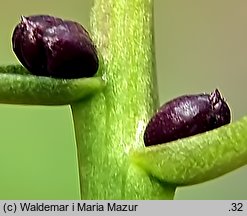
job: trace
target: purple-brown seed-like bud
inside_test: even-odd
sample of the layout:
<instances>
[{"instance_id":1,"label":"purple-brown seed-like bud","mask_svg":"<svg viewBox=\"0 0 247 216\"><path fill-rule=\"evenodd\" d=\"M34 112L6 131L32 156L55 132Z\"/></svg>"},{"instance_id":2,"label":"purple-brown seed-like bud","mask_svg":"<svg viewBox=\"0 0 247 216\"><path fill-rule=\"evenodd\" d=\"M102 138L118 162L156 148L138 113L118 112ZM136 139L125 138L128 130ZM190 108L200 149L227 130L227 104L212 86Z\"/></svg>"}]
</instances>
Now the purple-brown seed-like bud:
<instances>
[{"instance_id":1,"label":"purple-brown seed-like bud","mask_svg":"<svg viewBox=\"0 0 247 216\"><path fill-rule=\"evenodd\" d=\"M226 124L230 123L231 117L230 110L225 100L221 97L220 93L217 88L215 91L210 94L187 95L176 98L164 104L159 110L151 119L148 124L144 133L144 142L146 146L160 144L183 138L208 131L219 127Z\"/></svg>"},{"instance_id":2,"label":"purple-brown seed-like bud","mask_svg":"<svg viewBox=\"0 0 247 216\"><path fill-rule=\"evenodd\" d=\"M58 78L70 78L91 77L98 71L98 58L96 49L87 31L79 24L75 22L60 19L55 17L44 15L35 15L37 16L22 17L20 23L15 28L13 33L12 42L13 49L20 62L34 75L47 76Z\"/></svg>"}]
</instances>

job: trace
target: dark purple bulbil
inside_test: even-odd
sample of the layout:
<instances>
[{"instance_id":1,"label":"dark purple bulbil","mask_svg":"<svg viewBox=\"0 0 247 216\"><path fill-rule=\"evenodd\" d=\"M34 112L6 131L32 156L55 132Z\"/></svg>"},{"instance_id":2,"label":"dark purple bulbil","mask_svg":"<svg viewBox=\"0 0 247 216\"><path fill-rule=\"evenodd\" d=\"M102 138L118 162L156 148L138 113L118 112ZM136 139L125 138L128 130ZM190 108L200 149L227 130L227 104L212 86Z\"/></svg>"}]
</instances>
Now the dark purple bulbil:
<instances>
[{"instance_id":1,"label":"dark purple bulbil","mask_svg":"<svg viewBox=\"0 0 247 216\"><path fill-rule=\"evenodd\" d=\"M48 76L58 78L70 78L91 77L98 71L98 59L96 49L87 31L79 24L75 22L60 19L55 17L43 15L35 15L37 16L22 17L20 22L14 30L12 40L13 50L20 61L33 75Z\"/></svg>"},{"instance_id":2,"label":"dark purple bulbil","mask_svg":"<svg viewBox=\"0 0 247 216\"><path fill-rule=\"evenodd\" d=\"M160 144L194 135L200 133L208 131L219 127L226 124L230 123L231 117L230 110L227 104L221 96L219 91L217 89L210 94L188 95L182 96L172 100L163 105L155 115L151 119L146 128L144 135L144 141L146 146Z\"/></svg>"}]
</instances>

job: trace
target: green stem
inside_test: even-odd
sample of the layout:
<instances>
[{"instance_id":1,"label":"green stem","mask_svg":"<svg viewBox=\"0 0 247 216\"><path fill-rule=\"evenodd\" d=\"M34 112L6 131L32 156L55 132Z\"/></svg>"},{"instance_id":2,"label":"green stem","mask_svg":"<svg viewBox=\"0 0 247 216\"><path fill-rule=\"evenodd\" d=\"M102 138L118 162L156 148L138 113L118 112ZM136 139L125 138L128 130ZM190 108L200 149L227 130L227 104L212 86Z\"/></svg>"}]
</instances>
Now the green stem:
<instances>
[{"instance_id":1,"label":"green stem","mask_svg":"<svg viewBox=\"0 0 247 216\"><path fill-rule=\"evenodd\" d=\"M161 183L156 179L150 177L144 172L130 162L129 152L134 149L139 149L144 148L143 139L143 133L145 125L158 106L156 78L154 60L153 27L153 4L152 0L95 0L92 16L92 28L93 38L102 56L101 69L98 75L103 77L106 81L106 86L102 93L96 95L86 101L71 104L75 128L78 153L79 169L81 192L81 199L173 199L175 186Z\"/></svg>"}]
</instances>

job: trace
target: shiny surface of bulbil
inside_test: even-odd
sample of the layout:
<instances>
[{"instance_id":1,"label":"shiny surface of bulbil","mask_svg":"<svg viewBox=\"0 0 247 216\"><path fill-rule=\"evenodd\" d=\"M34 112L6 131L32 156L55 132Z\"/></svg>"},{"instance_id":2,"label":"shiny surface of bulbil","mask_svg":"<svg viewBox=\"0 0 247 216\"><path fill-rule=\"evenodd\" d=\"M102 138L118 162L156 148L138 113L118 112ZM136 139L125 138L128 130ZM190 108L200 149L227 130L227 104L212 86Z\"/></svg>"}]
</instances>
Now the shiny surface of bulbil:
<instances>
[{"instance_id":1,"label":"shiny surface of bulbil","mask_svg":"<svg viewBox=\"0 0 247 216\"><path fill-rule=\"evenodd\" d=\"M98 66L98 59L96 49L87 31L78 23L46 15L34 15L36 16L21 17L21 22L15 27L12 38L12 43L13 49L20 62L34 75L54 77L55 78L69 78L91 77L97 72Z\"/></svg>"},{"instance_id":2,"label":"shiny surface of bulbil","mask_svg":"<svg viewBox=\"0 0 247 216\"><path fill-rule=\"evenodd\" d=\"M144 142L146 146L160 144L183 138L208 131L219 127L226 124L230 123L231 117L230 110L226 102L221 96L221 95L217 88L215 91L210 94L187 95L181 96L170 101L164 104L159 110L151 119L146 128L144 135Z\"/></svg>"}]
</instances>

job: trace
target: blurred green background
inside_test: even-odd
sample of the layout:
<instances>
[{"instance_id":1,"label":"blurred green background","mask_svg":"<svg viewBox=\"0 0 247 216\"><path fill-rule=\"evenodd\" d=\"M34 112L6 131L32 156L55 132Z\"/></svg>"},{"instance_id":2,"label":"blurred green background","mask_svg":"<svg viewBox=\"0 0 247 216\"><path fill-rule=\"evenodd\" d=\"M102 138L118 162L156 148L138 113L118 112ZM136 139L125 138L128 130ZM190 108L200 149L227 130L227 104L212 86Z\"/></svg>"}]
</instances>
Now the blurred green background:
<instances>
[{"instance_id":1,"label":"blurred green background","mask_svg":"<svg viewBox=\"0 0 247 216\"><path fill-rule=\"evenodd\" d=\"M191 93L209 92L218 87L231 106L234 121L247 113L247 105L245 101L247 57L247 30L246 26L247 16L246 12L247 2L243 0L228 1L220 0L209 0L205 1L191 0L155 0L155 33L158 80L161 103L180 95ZM75 141L70 110L67 106L57 107L27 106L0 105L0 199L79 199L77 170L75 152ZM89 18L92 1L85 0L61 1L55 0L34 1L28 0L18 1L8 0L1 4L0 35L0 54L1 64L18 63L11 49L11 34L21 15L42 14L48 14L74 20L82 23L85 27L89 27ZM175 199L247 199L247 189L246 185L247 175L247 168L243 167L235 171L217 179L193 186L178 188Z\"/></svg>"}]
</instances>

